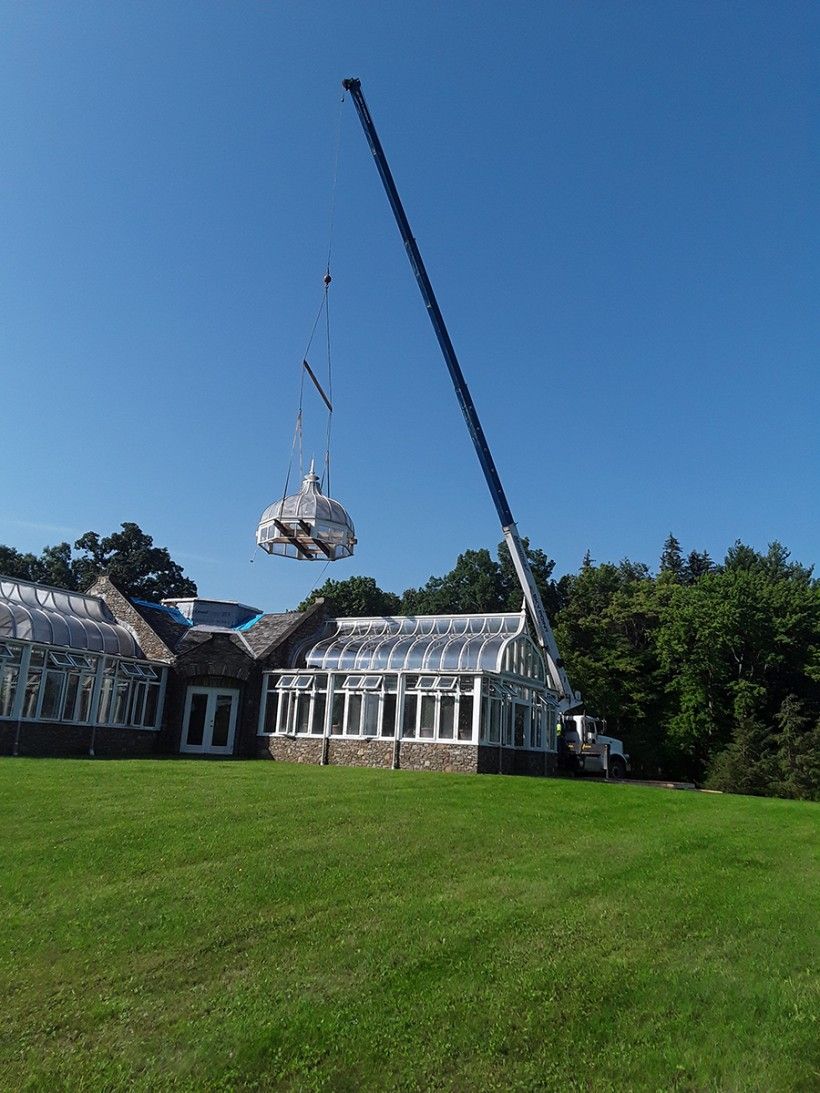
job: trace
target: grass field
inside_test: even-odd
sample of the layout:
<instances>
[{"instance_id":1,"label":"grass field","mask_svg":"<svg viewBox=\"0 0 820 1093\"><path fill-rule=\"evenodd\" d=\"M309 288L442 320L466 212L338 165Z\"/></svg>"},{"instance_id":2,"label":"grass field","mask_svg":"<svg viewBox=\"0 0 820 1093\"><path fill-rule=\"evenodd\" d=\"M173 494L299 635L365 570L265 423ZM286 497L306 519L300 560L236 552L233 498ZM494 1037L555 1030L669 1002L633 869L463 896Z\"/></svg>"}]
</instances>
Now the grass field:
<instances>
[{"instance_id":1,"label":"grass field","mask_svg":"<svg viewBox=\"0 0 820 1093\"><path fill-rule=\"evenodd\" d=\"M261 762L110 762L0 759L0 812L4 834L0 865L0 1081L4 1089L240 1089L817 1090L817 848L820 814L816 805L563 781L288 766Z\"/></svg>"}]
</instances>

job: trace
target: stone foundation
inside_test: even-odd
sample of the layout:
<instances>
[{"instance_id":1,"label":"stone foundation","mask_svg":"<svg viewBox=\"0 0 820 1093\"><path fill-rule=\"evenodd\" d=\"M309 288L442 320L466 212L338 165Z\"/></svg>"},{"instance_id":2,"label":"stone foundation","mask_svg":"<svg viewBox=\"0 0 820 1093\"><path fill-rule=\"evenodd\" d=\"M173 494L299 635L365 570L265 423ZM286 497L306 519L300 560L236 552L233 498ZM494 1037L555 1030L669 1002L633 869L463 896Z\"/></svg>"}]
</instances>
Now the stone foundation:
<instances>
[{"instance_id":1,"label":"stone foundation","mask_svg":"<svg viewBox=\"0 0 820 1093\"><path fill-rule=\"evenodd\" d=\"M461 745L407 740L402 740L400 748L399 765L402 770L431 770L449 772L476 773L478 769L477 761L479 748L475 745L465 744Z\"/></svg>"},{"instance_id":2,"label":"stone foundation","mask_svg":"<svg viewBox=\"0 0 820 1093\"><path fill-rule=\"evenodd\" d=\"M287 762L320 764L322 757L323 739L319 737L289 737L283 735L279 736L257 736L257 758L267 758Z\"/></svg>"},{"instance_id":3,"label":"stone foundation","mask_svg":"<svg viewBox=\"0 0 820 1093\"><path fill-rule=\"evenodd\" d=\"M20 726L18 755L57 758L88 757L93 727L62 723L22 721ZM158 731L97 726L94 738L95 757L108 758L141 758L154 756L157 752ZM12 755L17 731L17 722L2 721L0 725L0 755Z\"/></svg>"},{"instance_id":4,"label":"stone foundation","mask_svg":"<svg viewBox=\"0 0 820 1093\"><path fill-rule=\"evenodd\" d=\"M394 743L392 739L361 740L356 738L330 738L328 742L328 764L391 769L393 761Z\"/></svg>"},{"instance_id":5,"label":"stone foundation","mask_svg":"<svg viewBox=\"0 0 820 1093\"><path fill-rule=\"evenodd\" d=\"M498 773L543 776L555 773L556 757L549 753L519 750L494 746L401 740L398 749L398 767L403 770L472 773ZM395 745L393 740L330 737L327 741L326 762L330 765L339 765L390 769L393 765ZM324 740L318 737L259 736L257 740L257 757L289 762L321 764Z\"/></svg>"}]
</instances>

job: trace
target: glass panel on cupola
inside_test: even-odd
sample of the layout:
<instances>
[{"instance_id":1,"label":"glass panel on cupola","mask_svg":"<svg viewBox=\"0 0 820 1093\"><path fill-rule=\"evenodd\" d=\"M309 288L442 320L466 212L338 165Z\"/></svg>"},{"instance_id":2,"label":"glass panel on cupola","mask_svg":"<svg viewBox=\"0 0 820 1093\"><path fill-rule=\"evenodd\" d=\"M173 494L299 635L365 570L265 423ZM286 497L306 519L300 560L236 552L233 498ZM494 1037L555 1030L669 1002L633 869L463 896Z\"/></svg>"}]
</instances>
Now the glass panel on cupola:
<instances>
[{"instance_id":1,"label":"glass panel on cupola","mask_svg":"<svg viewBox=\"0 0 820 1093\"><path fill-rule=\"evenodd\" d=\"M354 525L348 513L340 503L322 493L319 479L312 466L304 478L299 493L284 497L267 508L259 521L256 537L258 546L269 554L304 560L321 560L336 561L352 556L356 542Z\"/></svg>"}]
</instances>

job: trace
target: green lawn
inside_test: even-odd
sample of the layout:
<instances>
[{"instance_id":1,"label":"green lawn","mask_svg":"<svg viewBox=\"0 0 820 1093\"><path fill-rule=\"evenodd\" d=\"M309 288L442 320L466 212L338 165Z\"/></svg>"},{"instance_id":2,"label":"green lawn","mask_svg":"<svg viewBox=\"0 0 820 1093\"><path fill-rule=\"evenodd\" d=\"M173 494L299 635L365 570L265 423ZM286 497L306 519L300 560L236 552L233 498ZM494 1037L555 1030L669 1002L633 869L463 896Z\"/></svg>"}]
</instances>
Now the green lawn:
<instances>
[{"instance_id":1,"label":"green lawn","mask_svg":"<svg viewBox=\"0 0 820 1093\"><path fill-rule=\"evenodd\" d=\"M0 1083L4 1089L242 1089L817 1090L818 806L808 804L565 781L304 767L262 762L127 762L0 759L0 812L4 834L0 864Z\"/></svg>"}]
</instances>

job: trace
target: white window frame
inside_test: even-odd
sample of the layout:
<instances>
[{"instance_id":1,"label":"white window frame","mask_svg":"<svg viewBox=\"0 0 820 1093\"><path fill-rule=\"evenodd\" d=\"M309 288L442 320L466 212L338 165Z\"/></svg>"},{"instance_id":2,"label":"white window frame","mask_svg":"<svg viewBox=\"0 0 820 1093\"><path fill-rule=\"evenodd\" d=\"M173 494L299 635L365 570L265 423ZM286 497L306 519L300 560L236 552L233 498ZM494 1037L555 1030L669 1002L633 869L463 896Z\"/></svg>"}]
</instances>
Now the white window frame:
<instances>
[{"instance_id":1,"label":"white window frame","mask_svg":"<svg viewBox=\"0 0 820 1093\"><path fill-rule=\"evenodd\" d=\"M165 665L133 661L92 651L86 653L66 647L54 647L33 643L3 642L3 648L20 648L20 662L10 665L18 671L10 713L0 720L85 726L133 728L159 732L162 721L168 670ZM99 722L101 684L108 666L114 669L111 676L113 690L119 680L128 680L126 720L118 722ZM56 716L44 717L43 708L46 693L45 680L49 674L60 678L59 698ZM29 676L33 673L38 677L33 711L28 714L24 713ZM144 725L150 687L157 688L155 725ZM141 684L145 689L139 704L139 723L134 719L136 684ZM72 677L79 680L70 710L65 709ZM91 688L86 717L79 717L84 695Z\"/></svg>"},{"instance_id":2,"label":"white window frame","mask_svg":"<svg viewBox=\"0 0 820 1093\"><path fill-rule=\"evenodd\" d=\"M458 675L454 673L444 673L434 679L435 687L426 685L431 676L408 673L417 677L417 682L404 691L400 712L396 712L401 739L424 743L471 746L477 743L477 726L476 709L480 711L481 675ZM441 699L446 696L455 698L452 737L441 737ZM433 698L435 702L433 736L420 736L422 698ZM462 698L470 698L473 704L471 716L472 732L469 740L458 739L459 723ZM407 700L415 701L414 735L404 735L404 714ZM439 681L444 681L444 687L439 686Z\"/></svg>"}]
</instances>

